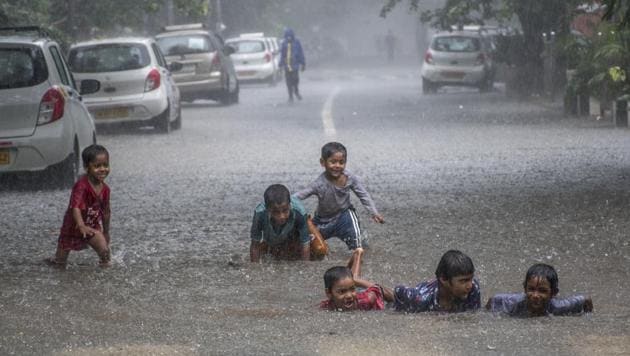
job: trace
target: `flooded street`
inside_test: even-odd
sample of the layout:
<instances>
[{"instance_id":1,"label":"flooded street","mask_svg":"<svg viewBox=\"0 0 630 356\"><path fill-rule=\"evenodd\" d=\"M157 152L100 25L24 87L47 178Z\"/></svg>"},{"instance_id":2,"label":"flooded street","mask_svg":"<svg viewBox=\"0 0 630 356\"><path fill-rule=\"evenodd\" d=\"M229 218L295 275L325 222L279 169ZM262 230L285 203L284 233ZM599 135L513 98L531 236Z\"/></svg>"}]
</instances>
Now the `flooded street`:
<instances>
[{"instance_id":1,"label":"flooded street","mask_svg":"<svg viewBox=\"0 0 630 356\"><path fill-rule=\"evenodd\" d=\"M630 240L630 130L614 128L610 120L563 117L559 104L509 99L499 90L481 94L471 89L441 89L437 94L422 95L418 67L307 69L300 84L304 99L289 105L284 84L242 86L240 104L227 107L205 100L184 104L182 129L166 135L143 129L99 131L99 142L109 150L112 170L107 182L111 188L113 268L100 270L93 250L72 253L67 271L48 268L41 260L53 254L71 190L23 189L4 182L0 188L0 355L337 355L341 354L442 355L558 355L627 354L630 349ZM325 298L322 275L328 267L345 263L349 255L344 244L333 238L330 258L321 262L279 262L249 263L249 231L253 212L268 184L283 183L294 193L320 175L319 150L327 141L339 141L348 148L348 170L362 177L386 223L377 226L353 195L359 216L370 241L362 272L364 278L391 287L398 284L411 285L432 277L441 254L449 249L460 249L473 259L481 285L482 303L497 292L520 292L527 267L539 261L555 265L559 275L560 297L579 292L593 297L595 313L586 316L513 319L480 312L454 315L424 314L408 315L391 311L341 314L317 310L318 302ZM313 197L304 204L312 212L317 204Z\"/></svg>"}]
</instances>

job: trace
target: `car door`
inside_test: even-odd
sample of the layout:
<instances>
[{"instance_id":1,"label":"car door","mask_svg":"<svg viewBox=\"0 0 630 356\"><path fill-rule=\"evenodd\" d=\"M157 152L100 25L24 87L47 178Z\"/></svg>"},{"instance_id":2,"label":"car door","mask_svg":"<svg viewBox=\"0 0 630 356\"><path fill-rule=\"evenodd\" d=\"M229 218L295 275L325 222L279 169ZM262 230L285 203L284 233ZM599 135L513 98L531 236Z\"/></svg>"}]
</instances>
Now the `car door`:
<instances>
[{"instance_id":1,"label":"car door","mask_svg":"<svg viewBox=\"0 0 630 356\"><path fill-rule=\"evenodd\" d=\"M95 132L93 120L87 109L83 103L81 95L76 87L66 63L58 46L51 42L48 46L49 53L52 58L62 87L66 95L67 102L66 109L69 113L68 118L74 131L78 137L80 151L95 141L94 132Z\"/></svg>"},{"instance_id":2,"label":"car door","mask_svg":"<svg viewBox=\"0 0 630 356\"><path fill-rule=\"evenodd\" d=\"M170 118L176 118L180 110L180 93L178 88L175 83L173 76L169 69L166 61L161 51L155 42L151 42L151 48L158 64L161 75L165 80L165 84L170 105Z\"/></svg>"}]
</instances>

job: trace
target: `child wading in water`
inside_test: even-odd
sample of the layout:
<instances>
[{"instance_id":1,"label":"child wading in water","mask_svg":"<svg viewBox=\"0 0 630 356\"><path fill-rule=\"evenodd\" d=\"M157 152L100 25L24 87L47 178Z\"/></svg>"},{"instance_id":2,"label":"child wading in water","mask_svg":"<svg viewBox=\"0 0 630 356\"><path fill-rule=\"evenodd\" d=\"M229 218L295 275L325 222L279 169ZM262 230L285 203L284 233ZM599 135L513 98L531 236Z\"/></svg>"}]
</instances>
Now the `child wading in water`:
<instances>
[{"instance_id":1,"label":"child wading in water","mask_svg":"<svg viewBox=\"0 0 630 356\"><path fill-rule=\"evenodd\" d=\"M90 246L95 250L99 257L101 267L110 267L109 233L110 213L110 190L104 181L110 172L108 151L102 146L94 144L84 149L82 153L82 160L86 174L79 179L73 187L68 208L65 214L59 237L55 257L46 259L46 263L65 268L70 250L82 250Z\"/></svg>"},{"instance_id":2,"label":"child wading in water","mask_svg":"<svg viewBox=\"0 0 630 356\"><path fill-rule=\"evenodd\" d=\"M350 201L350 191L354 192L372 216L372 220L378 223L383 223L384 219L379 213L370 195L365 188L358 177L346 170L347 153L346 148L339 142L329 142L322 147L321 152L320 164L324 168L324 172L306 188L296 193L296 197L303 200L313 195L318 196L318 205L313 221L325 239L337 237L346 243L349 249L353 251L363 247L358 217ZM359 277L355 273L354 277Z\"/></svg>"},{"instance_id":3,"label":"child wading in water","mask_svg":"<svg viewBox=\"0 0 630 356\"><path fill-rule=\"evenodd\" d=\"M558 298L557 295L559 291L558 284L558 277L554 268L548 264L539 263L530 267L526 274L525 280L523 284L524 293L505 293L495 295L488 300L486 307L489 311L505 313L512 316L523 317L531 317L551 315L562 315L577 314L593 311L593 303L591 298L583 295L575 295L564 298Z\"/></svg>"},{"instance_id":4,"label":"child wading in water","mask_svg":"<svg viewBox=\"0 0 630 356\"><path fill-rule=\"evenodd\" d=\"M327 270L324 275L325 292L328 298L320 303L320 308L333 311L372 310L383 310L385 306L385 302L393 302L394 298L392 290L364 280L353 277L353 274L350 268L342 266L336 266ZM357 292L356 287L367 288L363 291Z\"/></svg>"}]
</instances>

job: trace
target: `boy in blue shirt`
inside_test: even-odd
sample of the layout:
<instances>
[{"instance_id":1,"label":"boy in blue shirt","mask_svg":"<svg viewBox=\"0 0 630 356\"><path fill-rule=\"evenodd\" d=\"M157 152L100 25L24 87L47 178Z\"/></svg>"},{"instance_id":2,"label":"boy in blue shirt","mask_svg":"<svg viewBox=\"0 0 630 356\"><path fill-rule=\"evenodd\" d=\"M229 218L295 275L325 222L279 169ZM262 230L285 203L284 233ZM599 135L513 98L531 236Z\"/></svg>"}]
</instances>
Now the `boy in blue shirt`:
<instances>
[{"instance_id":1,"label":"boy in blue shirt","mask_svg":"<svg viewBox=\"0 0 630 356\"><path fill-rule=\"evenodd\" d=\"M449 250L442 257L435 272L436 278L419 284L415 287L397 286L394 290L394 306L397 311L412 312L438 311L443 312L459 312L480 309L480 289L478 281L474 277L474 266L471 258L457 250Z\"/></svg>"},{"instance_id":2,"label":"boy in blue shirt","mask_svg":"<svg viewBox=\"0 0 630 356\"><path fill-rule=\"evenodd\" d=\"M291 198L289 190L284 185L275 184L268 187L264 193L264 201L256 207L251 228L250 262L258 262L263 254L268 253L280 259L293 259L310 260L310 237L307 230L305 209L299 200Z\"/></svg>"},{"instance_id":3,"label":"boy in blue shirt","mask_svg":"<svg viewBox=\"0 0 630 356\"><path fill-rule=\"evenodd\" d=\"M579 314L583 312L592 312L593 308L592 298L581 295L576 295L565 298L557 298L558 290L558 277L554 268L548 264L539 263L530 267L526 274L524 285L524 293L510 293L498 294L489 299L486 305L486 309L495 312L501 312L512 316L525 317L530 317L552 315L558 315Z\"/></svg>"}]
</instances>

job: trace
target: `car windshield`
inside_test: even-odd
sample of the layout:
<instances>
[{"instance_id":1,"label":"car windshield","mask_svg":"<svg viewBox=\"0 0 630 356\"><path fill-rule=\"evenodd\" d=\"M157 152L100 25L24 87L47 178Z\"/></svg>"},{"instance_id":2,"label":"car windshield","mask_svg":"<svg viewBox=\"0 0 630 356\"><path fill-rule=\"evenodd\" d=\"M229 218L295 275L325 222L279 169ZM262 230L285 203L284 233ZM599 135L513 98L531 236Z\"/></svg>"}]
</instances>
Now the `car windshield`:
<instances>
[{"instance_id":1,"label":"car windshield","mask_svg":"<svg viewBox=\"0 0 630 356\"><path fill-rule=\"evenodd\" d=\"M157 41L162 51L166 55L178 55L200 53L214 52L216 50L207 36L201 35L188 35L184 36L172 36L160 38Z\"/></svg>"},{"instance_id":2,"label":"car windshield","mask_svg":"<svg viewBox=\"0 0 630 356\"><path fill-rule=\"evenodd\" d=\"M229 45L235 48L235 53L255 53L264 51L264 45L262 41L251 40L247 41L237 41L229 43Z\"/></svg>"},{"instance_id":3,"label":"car windshield","mask_svg":"<svg viewBox=\"0 0 630 356\"><path fill-rule=\"evenodd\" d=\"M42 51L36 47L19 47L11 48L0 48L0 89L8 89L34 86L43 82L48 78L48 72Z\"/></svg>"},{"instance_id":4,"label":"car windshield","mask_svg":"<svg viewBox=\"0 0 630 356\"><path fill-rule=\"evenodd\" d=\"M149 53L145 46L141 44L104 44L91 46L79 47L71 49L69 56L69 65L73 72L84 73L113 72L140 69L149 65L150 61Z\"/></svg>"},{"instance_id":5,"label":"car windshield","mask_svg":"<svg viewBox=\"0 0 630 356\"><path fill-rule=\"evenodd\" d=\"M447 52L476 52L480 50L480 42L478 38L461 36L447 36L445 37L436 37L433 42L431 47L433 50Z\"/></svg>"}]
</instances>

